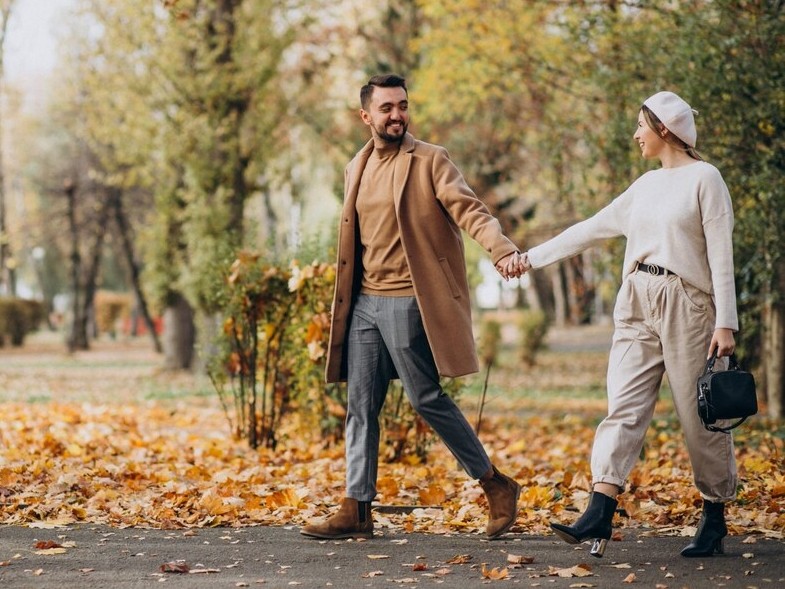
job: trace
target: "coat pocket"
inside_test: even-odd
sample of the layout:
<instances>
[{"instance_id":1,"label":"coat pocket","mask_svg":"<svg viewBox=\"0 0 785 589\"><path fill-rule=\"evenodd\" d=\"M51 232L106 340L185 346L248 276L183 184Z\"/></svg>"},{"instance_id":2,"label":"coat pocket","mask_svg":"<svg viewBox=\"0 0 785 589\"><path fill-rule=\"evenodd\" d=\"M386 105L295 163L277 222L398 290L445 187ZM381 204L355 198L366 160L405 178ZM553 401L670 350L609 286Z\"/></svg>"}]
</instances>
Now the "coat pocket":
<instances>
[{"instance_id":1,"label":"coat pocket","mask_svg":"<svg viewBox=\"0 0 785 589\"><path fill-rule=\"evenodd\" d=\"M441 267L450 288L451 293L454 298L460 298L461 294L456 280L450 267L449 262L446 258L439 258L439 263Z\"/></svg>"}]
</instances>

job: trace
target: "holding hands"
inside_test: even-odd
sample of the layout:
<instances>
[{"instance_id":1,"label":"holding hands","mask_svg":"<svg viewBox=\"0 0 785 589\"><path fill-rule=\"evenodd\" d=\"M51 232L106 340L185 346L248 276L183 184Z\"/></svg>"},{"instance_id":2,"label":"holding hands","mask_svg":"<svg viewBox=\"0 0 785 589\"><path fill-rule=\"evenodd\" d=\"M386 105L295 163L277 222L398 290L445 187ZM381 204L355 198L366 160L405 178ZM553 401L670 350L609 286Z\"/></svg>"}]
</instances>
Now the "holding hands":
<instances>
[{"instance_id":1,"label":"holding hands","mask_svg":"<svg viewBox=\"0 0 785 589\"><path fill-rule=\"evenodd\" d=\"M496 269L505 280L519 277L531 269L528 257L528 253L515 252L501 259L496 265Z\"/></svg>"}]
</instances>

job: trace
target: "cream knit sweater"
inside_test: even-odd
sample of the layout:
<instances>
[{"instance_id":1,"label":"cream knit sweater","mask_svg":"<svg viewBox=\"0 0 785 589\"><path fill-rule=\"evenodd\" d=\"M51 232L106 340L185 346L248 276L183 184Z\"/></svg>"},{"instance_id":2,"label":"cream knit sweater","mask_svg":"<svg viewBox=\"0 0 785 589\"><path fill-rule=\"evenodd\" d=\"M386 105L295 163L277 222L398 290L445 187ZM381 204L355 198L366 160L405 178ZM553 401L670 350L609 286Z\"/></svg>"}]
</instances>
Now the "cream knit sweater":
<instances>
[{"instance_id":1,"label":"cream knit sweater","mask_svg":"<svg viewBox=\"0 0 785 589\"><path fill-rule=\"evenodd\" d=\"M624 235L627 239L622 277L634 272L637 262L660 265L675 273L684 281L711 295L715 302L717 312L715 327L738 330L732 246L733 212L729 192L720 172L710 163L697 161L688 165L675 168L662 168L645 173L624 192L592 217L574 225L555 237L529 251L529 261L533 268L539 268L572 256L606 239Z\"/></svg>"}]
</instances>

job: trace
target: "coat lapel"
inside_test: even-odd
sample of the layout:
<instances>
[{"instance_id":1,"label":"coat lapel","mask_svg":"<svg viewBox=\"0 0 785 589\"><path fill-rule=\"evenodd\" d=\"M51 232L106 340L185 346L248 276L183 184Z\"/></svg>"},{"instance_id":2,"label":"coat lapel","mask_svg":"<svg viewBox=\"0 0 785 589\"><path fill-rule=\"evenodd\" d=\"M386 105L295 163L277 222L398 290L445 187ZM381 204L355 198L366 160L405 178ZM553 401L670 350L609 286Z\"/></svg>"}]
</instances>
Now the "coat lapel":
<instances>
[{"instance_id":1,"label":"coat lapel","mask_svg":"<svg viewBox=\"0 0 785 589\"><path fill-rule=\"evenodd\" d=\"M412 153L415 147L415 140L411 134L406 133L403 140L398 157L396 159L394 174L393 196L396 211L399 210L400 204L408 178L412 159Z\"/></svg>"},{"instance_id":2,"label":"coat lapel","mask_svg":"<svg viewBox=\"0 0 785 589\"><path fill-rule=\"evenodd\" d=\"M354 208L358 194L363 171L370 156L373 150L374 143L371 139L360 151L351 166L347 171L346 186L346 190L344 200L344 207L350 206Z\"/></svg>"}]
</instances>

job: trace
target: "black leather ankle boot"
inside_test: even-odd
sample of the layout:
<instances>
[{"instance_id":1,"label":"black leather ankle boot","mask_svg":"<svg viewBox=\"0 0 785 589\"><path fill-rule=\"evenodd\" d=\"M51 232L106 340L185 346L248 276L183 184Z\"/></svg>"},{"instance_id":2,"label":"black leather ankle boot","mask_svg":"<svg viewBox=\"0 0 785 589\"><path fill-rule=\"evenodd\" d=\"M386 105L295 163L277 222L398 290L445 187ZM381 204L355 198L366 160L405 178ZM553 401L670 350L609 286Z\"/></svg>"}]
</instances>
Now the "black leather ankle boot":
<instances>
[{"instance_id":1,"label":"black leather ankle boot","mask_svg":"<svg viewBox=\"0 0 785 589\"><path fill-rule=\"evenodd\" d=\"M590 552L591 555L599 558L603 556L607 543L611 539L612 531L612 521L617 505L617 500L599 492L592 492L589 505L586 511L571 527L551 522L551 527L558 536L570 544L576 544L590 538L594 538L594 542Z\"/></svg>"},{"instance_id":2,"label":"black leather ankle boot","mask_svg":"<svg viewBox=\"0 0 785 589\"><path fill-rule=\"evenodd\" d=\"M699 526L692 542L681 551L681 555L685 557L698 557L711 556L715 553L722 554L723 550L722 541L728 532L724 516L725 503L715 503L704 500L703 505L703 510Z\"/></svg>"}]
</instances>

